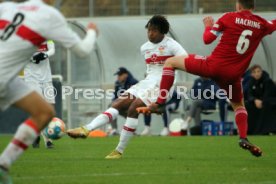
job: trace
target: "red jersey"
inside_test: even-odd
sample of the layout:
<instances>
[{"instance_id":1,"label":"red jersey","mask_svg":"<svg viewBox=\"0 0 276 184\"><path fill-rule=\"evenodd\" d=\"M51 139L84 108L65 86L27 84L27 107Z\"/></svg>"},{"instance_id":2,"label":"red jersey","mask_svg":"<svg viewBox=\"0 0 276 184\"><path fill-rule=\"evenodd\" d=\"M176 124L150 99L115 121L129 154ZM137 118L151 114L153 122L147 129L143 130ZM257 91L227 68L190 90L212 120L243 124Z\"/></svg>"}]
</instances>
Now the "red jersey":
<instances>
[{"instance_id":1,"label":"red jersey","mask_svg":"<svg viewBox=\"0 0 276 184\"><path fill-rule=\"evenodd\" d=\"M268 21L259 16L255 15L250 11L244 10L245 11L227 13L222 16L214 25L212 28L208 27L206 29L203 38L205 43L208 44L212 42L216 39L218 35L222 34L221 39L217 46L212 53L207 59L207 61L211 67L214 74L214 79L217 76L224 76L228 78L236 79L242 76L248 67L257 48L263 37L271 33L276 30L276 20Z\"/></svg>"}]
</instances>

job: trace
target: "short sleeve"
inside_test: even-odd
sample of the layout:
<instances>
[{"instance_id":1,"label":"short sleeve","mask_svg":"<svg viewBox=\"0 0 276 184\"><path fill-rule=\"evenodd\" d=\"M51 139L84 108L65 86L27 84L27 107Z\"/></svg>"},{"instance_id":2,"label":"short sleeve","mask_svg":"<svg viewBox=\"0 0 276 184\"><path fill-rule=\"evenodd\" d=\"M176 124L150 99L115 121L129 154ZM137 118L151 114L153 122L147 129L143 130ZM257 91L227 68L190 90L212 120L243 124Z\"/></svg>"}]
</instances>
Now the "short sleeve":
<instances>
[{"instance_id":1,"label":"short sleeve","mask_svg":"<svg viewBox=\"0 0 276 184\"><path fill-rule=\"evenodd\" d=\"M276 19L271 21L266 21L266 31L267 29L266 34L272 34L275 30L276 32Z\"/></svg>"},{"instance_id":2,"label":"short sleeve","mask_svg":"<svg viewBox=\"0 0 276 184\"><path fill-rule=\"evenodd\" d=\"M140 48L140 54L144 57L145 56L146 46L147 43L143 44Z\"/></svg>"},{"instance_id":3,"label":"short sleeve","mask_svg":"<svg viewBox=\"0 0 276 184\"><path fill-rule=\"evenodd\" d=\"M174 41L173 40L172 51L173 55L175 56L188 55L188 53L186 51L178 42Z\"/></svg>"}]
</instances>

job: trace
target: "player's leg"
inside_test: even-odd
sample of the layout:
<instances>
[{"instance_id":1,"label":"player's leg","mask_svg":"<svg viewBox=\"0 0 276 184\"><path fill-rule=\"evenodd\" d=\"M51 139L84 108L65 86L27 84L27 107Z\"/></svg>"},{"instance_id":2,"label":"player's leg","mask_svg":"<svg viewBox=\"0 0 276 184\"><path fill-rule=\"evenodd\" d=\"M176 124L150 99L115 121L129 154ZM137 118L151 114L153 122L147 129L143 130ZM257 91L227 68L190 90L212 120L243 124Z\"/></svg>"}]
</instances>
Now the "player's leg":
<instances>
[{"instance_id":1,"label":"player's leg","mask_svg":"<svg viewBox=\"0 0 276 184\"><path fill-rule=\"evenodd\" d=\"M246 149L250 151L253 155L258 157L262 155L262 152L260 148L253 144L249 142L247 138L248 120L248 116L247 111L245 108L242 89L241 80L238 81L229 86L221 85L220 86L227 91L227 95L230 100L231 104L232 107L235 113L235 119L239 134L240 138L239 145L244 149Z\"/></svg>"},{"instance_id":2,"label":"player's leg","mask_svg":"<svg viewBox=\"0 0 276 184\"><path fill-rule=\"evenodd\" d=\"M167 96L168 93L173 84L174 80L174 70L176 69L184 71L186 71L189 73L202 76L208 77L212 76L210 67L206 64L206 57L199 56L195 55L190 55L186 56L177 56L167 59L164 65L162 77L160 85L160 91L159 96L156 102L152 104L148 107L143 108L139 108L136 110L140 113L158 113L163 112L165 108L165 104Z\"/></svg>"},{"instance_id":3,"label":"player's leg","mask_svg":"<svg viewBox=\"0 0 276 184\"><path fill-rule=\"evenodd\" d=\"M43 90L42 86L39 82L31 81L27 81L25 80L26 83L31 87L39 94L42 96L43 96ZM40 146L40 142L41 138L40 134L33 143L32 146L34 148L39 148Z\"/></svg>"},{"instance_id":4,"label":"player's leg","mask_svg":"<svg viewBox=\"0 0 276 184\"><path fill-rule=\"evenodd\" d=\"M144 122L145 126L143 131L142 131L140 135L143 136L150 135L150 130L151 118L151 114L145 114L144 117Z\"/></svg>"},{"instance_id":5,"label":"player's leg","mask_svg":"<svg viewBox=\"0 0 276 184\"><path fill-rule=\"evenodd\" d=\"M56 101L55 100L56 95L55 93L55 89L53 85L53 82L44 82L46 83L39 84L40 90L41 88L41 93L46 101L54 108L55 106ZM52 140L47 137L43 131L42 130L41 135L44 141L45 145L46 148L50 149L54 147L53 140Z\"/></svg>"},{"instance_id":6,"label":"player's leg","mask_svg":"<svg viewBox=\"0 0 276 184\"><path fill-rule=\"evenodd\" d=\"M119 113L119 111L123 111L126 110L135 99L131 94L127 93L125 93L125 94L121 96L116 100L112 103L111 107L106 110L106 111L99 115L89 123L87 125L73 129L69 129L67 132L68 135L73 138L85 138L89 135L90 131L92 131L106 124L111 122L116 119Z\"/></svg>"},{"instance_id":7,"label":"player's leg","mask_svg":"<svg viewBox=\"0 0 276 184\"><path fill-rule=\"evenodd\" d=\"M169 133L168 125L170 117L170 109L172 106L172 109L174 104L169 104L171 105L167 105L165 108L165 110L163 114L162 115L163 122L164 126L161 132L160 131L160 136L167 136Z\"/></svg>"},{"instance_id":8,"label":"player's leg","mask_svg":"<svg viewBox=\"0 0 276 184\"><path fill-rule=\"evenodd\" d=\"M14 103L14 105L19 108L25 111L31 115L31 118L27 120L19 126L15 134L13 139L3 152L0 158L0 167L4 168L9 169L14 161L17 160L20 155L28 148L28 146L32 144L39 134L39 133L47 124L54 116L54 110L40 95L35 92L31 92L31 93Z\"/></svg>"},{"instance_id":9,"label":"player's leg","mask_svg":"<svg viewBox=\"0 0 276 184\"><path fill-rule=\"evenodd\" d=\"M46 148L50 149L54 148L53 140L48 138L42 130L41 135L44 141L45 145Z\"/></svg>"},{"instance_id":10,"label":"player's leg","mask_svg":"<svg viewBox=\"0 0 276 184\"><path fill-rule=\"evenodd\" d=\"M151 104L149 107L142 107L137 109L138 112L147 114L153 112L160 112L165 110L165 104L169 91L172 86L174 82L175 76L175 71L176 69L184 71L186 71L185 63L185 59L189 56L176 56L167 59L163 67L163 71L161 80L160 85L160 91L159 96L156 102L156 103Z\"/></svg>"},{"instance_id":11,"label":"player's leg","mask_svg":"<svg viewBox=\"0 0 276 184\"><path fill-rule=\"evenodd\" d=\"M165 104L166 100L166 95L167 97L168 92L172 86L174 82L175 76L175 71L176 69L184 71L186 71L185 62L185 58L186 60L187 56L176 56L168 59L166 61L164 65L163 70L162 77L160 85L160 94L158 100L157 98L157 103L160 104Z\"/></svg>"},{"instance_id":12,"label":"player's leg","mask_svg":"<svg viewBox=\"0 0 276 184\"><path fill-rule=\"evenodd\" d=\"M226 99L220 99L218 100L219 104L219 111L220 119L222 122L226 122L227 121L228 111L227 106L228 108L228 104Z\"/></svg>"},{"instance_id":13,"label":"player's leg","mask_svg":"<svg viewBox=\"0 0 276 184\"><path fill-rule=\"evenodd\" d=\"M111 123L110 121L110 126L108 126L107 132L108 136L113 136L118 135L118 131L117 128L118 130L117 123L117 119L114 119Z\"/></svg>"},{"instance_id":14,"label":"player's leg","mask_svg":"<svg viewBox=\"0 0 276 184\"><path fill-rule=\"evenodd\" d=\"M199 127L200 125L201 119L201 115L203 103L203 100L199 99L195 99L190 106L184 121L183 122L181 126L181 131L183 135L185 135L187 130L188 130L188 135L191 134L193 134L193 129L190 125L192 120L194 119L195 125L195 127ZM187 126L188 124L188 128Z\"/></svg>"},{"instance_id":15,"label":"player's leg","mask_svg":"<svg viewBox=\"0 0 276 184\"><path fill-rule=\"evenodd\" d=\"M231 102L231 104L234 110L235 114L236 125L237 125L240 137L239 144L240 147L244 149L249 150L254 156L258 157L262 155L262 150L257 146L249 142L249 141L247 138L247 131L248 125L247 118L248 120L248 115L243 102Z\"/></svg>"},{"instance_id":16,"label":"player's leg","mask_svg":"<svg viewBox=\"0 0 276 184\"><path fill-rule=\"evenodd\" d=\"M236 123L238 130L240 138L244 139L247 138L247 112L244 105L243 98L243 94L241 84L241 80L236 80L238 81L228 84L224 83L226 82L220 81L217 82L220 87L220 88L225 90L227 94L227 96L231 103L231 105L235 113L235 117Z\"/></svg>"},{"instance_id":17,"label":"player's leg","mask_svg":"<svg viewBox=\"0 0 276 184\"><path fill-rule=\"evenodd\" d=\"M235 119L239 134L240 138L244 139L247 138L247 112L244 105L243 101L239 102L237 102L230 100L231 101L231 105L235 113Z\"/></svg>"},{"instance_id":18,"label":"player's leg","mask_svg":"<svg viewBox=\"0 0 276 184\"><path fill-rule=\"evenodd\" d=\"M39 148L40 146L40 138L41 140L40 136L40 134L35 140L32 145L33 148Z\"/></svg>"},{"instance_id":19,"label":"player's leg","mask_svg":"<svg viewBox=\"0 0 276 184\"><path fill-rule=\"evenodd\" d=\"M106 155L106 159L116 159L121 158L122 155L128 143L133 136L136 129L138 125L138 115L139 115L136 110L137 107L140 107L145 106L144 102L140 99L138 98L131 104L128 111L128 115L124 126L121 132L120 137L119 143L114 151L107 156Z\"/></svg>"}]
</instances>

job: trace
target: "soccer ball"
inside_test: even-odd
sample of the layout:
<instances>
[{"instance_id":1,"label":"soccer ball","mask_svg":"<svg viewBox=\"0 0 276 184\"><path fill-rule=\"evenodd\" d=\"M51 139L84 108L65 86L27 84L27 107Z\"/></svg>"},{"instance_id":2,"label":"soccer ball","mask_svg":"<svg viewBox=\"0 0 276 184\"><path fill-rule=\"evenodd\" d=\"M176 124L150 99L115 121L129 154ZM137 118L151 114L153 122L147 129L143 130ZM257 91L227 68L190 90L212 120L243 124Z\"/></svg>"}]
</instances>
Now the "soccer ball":
<instances>
[{"instance_id":1,"label":"soccer ball","mask_svg":"<svg viewBox=\"0 0 276 184\"><path fill-rule=\"evenodd\" d=\"M44 133L47 138L56 140L61 138L65 133L65 123L60 119L55 117L55 118L52 119L52 120L44 130Z\"/></svg>"}]
</instances>

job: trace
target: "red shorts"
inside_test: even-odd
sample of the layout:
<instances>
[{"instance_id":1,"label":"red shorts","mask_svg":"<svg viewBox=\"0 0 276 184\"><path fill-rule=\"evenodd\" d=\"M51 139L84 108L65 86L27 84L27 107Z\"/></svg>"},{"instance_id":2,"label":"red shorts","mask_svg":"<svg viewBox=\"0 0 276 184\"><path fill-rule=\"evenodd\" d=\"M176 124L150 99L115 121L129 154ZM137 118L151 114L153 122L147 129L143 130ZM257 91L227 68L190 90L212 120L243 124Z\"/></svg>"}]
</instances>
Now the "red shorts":
<instances>
[{"instance_id":1,"label":"red shorts","mask_svg":"<svg viewBox=\"0 0 276 184\"><path fill-rule=\"evenodd\" d=\"M226 90L227 94L227 97L233 102L234 102L238 103L242 101L243 97L243 92L242 88L241 79L240 77L233 79L233 77L225 75L225 71L227 70L214 69L213 65L208 61L207 62L207 57L196 55L190 55L184 60L185 64L185 67L187 72L192 74L197 75L204 77L210 78L216 82L219 86L222 89Z\"/></svg>"}]
</instances>

